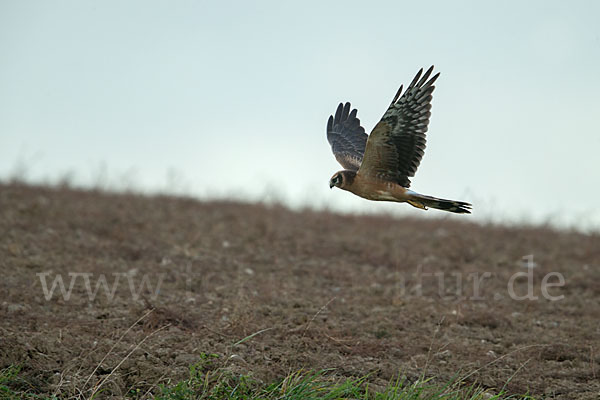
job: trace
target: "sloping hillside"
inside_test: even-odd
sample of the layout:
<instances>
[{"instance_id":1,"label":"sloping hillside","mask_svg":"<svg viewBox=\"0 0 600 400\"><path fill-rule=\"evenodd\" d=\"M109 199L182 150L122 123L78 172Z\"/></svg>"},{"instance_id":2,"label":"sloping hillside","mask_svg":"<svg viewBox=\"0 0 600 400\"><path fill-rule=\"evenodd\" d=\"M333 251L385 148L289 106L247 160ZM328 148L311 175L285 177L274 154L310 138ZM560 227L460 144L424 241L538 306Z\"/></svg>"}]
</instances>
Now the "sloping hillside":
<instances>
[{"instance_id":1,"label":"sloping hillside","mask_svg":"<svg viewBox=\"0 0 600 400\"><path fill-rule=\"evenodd\" d=\"M541 228L511 228L479 225L453 220L392 219L382 216L345 216L322 212L294 212L278 207L163 197L149 197L2 184L0 194L0 367L21 366L20 378L8 383L12 388L62 396L86 396L101 383L105 394L125 395L136 388L144 392L161 382L186 378L189 365L202 361L204 368L227 368L269 382L297 369L334 368L337 376L368 376L375 386L401 375L412 381L422 375L444 383L456 375L492 389L569 399L594 398L600 393L600 237Z\"/></svg>"}]
</instances>

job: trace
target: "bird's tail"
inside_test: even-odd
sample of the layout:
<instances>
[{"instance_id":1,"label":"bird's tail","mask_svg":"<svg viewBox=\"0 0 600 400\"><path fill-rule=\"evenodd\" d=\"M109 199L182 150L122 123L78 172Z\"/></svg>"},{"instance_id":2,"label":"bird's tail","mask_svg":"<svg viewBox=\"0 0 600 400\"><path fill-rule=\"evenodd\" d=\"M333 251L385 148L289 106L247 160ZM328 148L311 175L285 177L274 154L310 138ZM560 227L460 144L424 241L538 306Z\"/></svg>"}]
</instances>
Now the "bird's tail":
<instances>
[{"instance_id":1,"label":"bird's tail","mask_svg":"<svg viewBox=\"0 0 600 400\"><path fill-rule=\"evenodd\" d=\"M425 210L429 207L445 211L462 214L465 213L470 215L472 205L466 202L443 199L425 195L410 191L410 198L407 202L413 206Z\"/></svg>"}]
</instances>

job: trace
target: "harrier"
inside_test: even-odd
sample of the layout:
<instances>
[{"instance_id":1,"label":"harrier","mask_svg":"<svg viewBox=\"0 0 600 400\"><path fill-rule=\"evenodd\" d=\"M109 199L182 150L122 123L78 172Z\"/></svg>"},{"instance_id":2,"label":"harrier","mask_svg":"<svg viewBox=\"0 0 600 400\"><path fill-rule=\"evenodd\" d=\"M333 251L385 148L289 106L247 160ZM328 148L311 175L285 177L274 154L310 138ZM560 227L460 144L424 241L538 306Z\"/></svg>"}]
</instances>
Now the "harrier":
<instances>
[{"instance_id":1,"label":"harrier","mask_svg":"<svg viewBox=\"0 0 600 400\"><path fill-rule=\"evenodd\" d=\"M421 77L423 69L419 71L404 93L401 86L384 115L368 137L357 116L357 109L350 111L351 103L340 103L334 116L330 116L327 125L327 137L335 157L344 169L334 174L329 183L330 188L337 187L369 200L381 201L406 202L415 207L426 210L430 207L455 213L470 213L471 204L465 202L442 199L417 193L408 189L411 183L408 177L413 177L420 163L424 153L431 108L432 94L435 88L434 83L439 76L439 72L430 78L433 70L433 66Z\"/></svg>"}]
</instances>

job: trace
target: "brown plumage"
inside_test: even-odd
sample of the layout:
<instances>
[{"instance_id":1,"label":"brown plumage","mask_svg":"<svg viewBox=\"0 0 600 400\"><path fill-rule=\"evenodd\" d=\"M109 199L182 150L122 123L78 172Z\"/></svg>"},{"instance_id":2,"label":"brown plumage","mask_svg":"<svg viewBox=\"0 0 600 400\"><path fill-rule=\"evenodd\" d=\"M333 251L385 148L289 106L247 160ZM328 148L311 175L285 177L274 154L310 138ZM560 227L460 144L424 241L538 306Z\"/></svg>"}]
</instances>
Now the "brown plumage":
<instances>
[{"instance_id":1,"label":"brown plumage","mask_svg":"<svg viewBox=\"0 0 600 400\"><path fill-rule=\"evenodd\" d=\"M350 103L340 103L334 116L330 116L327 126L327 136L336 160L346 169L337 173L330 179L330 187L338 187L370 200L385 201L406 202L417 208L425 209L429 207L456 213L470 213L471 204L465 202L442 199L420 194L408 189L411 183L409 178L414 176L423 156L426 145L426 134L431 114L432 95L439 72L432 77L433 66L423 74L422 68L404 92L401 86L381 120L368 137L357 116L357 109L350 110Z\"/></svg>"}]
</instances>

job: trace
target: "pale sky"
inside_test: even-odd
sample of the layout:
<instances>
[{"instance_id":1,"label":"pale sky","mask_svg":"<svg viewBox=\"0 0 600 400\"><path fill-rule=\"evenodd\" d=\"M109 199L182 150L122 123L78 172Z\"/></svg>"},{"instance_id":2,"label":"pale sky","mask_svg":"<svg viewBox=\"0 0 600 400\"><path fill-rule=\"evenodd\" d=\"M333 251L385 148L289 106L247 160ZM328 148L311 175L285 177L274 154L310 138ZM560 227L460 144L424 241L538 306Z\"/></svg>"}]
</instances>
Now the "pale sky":
<instances>
[{"instance_id":1,"label":"pale sky","mask_svg":"<svg viewBox=\"0 0 600 400\"><path fill-rule=\"evenodd\" d=\"M309 205L337 210L443 216L442 212L416 210L407 205L374 203L328 187L329 177L341 168L334 159L325 135L326 120L340 101L351 101L368 133L382 115L401 83L408 84L419 68L434 64L441 75L436 84L427 148L411 189L425 194L473 202L474 214L465 218L500 221L552 221L567 226L600 227L600 30L598 1L390 1L386 2L270 1L54 1L0 0L0 177L6 179L26 164L25 177L34 182L54 182L68 174L76 185L89 186L101 182L114 189L132 188L151 192L167 189L200 197L234 196L251 200L278 197L295 207Z\"/></svg>"}]
</instances>

